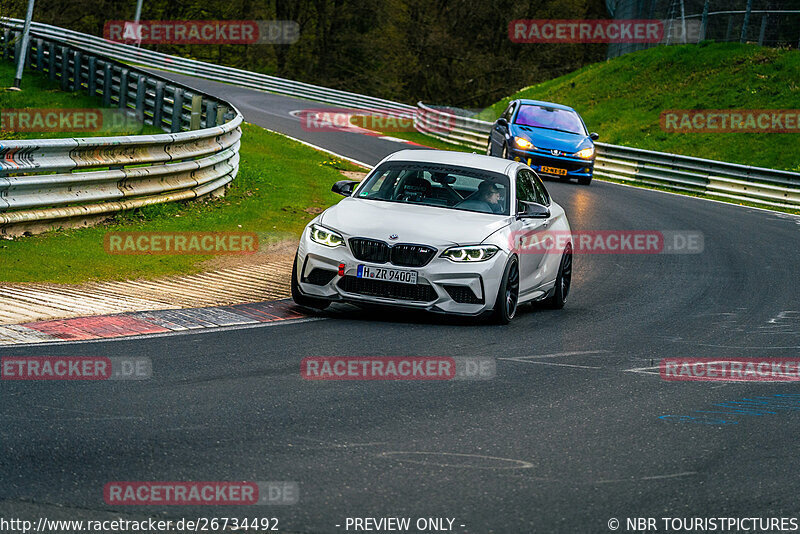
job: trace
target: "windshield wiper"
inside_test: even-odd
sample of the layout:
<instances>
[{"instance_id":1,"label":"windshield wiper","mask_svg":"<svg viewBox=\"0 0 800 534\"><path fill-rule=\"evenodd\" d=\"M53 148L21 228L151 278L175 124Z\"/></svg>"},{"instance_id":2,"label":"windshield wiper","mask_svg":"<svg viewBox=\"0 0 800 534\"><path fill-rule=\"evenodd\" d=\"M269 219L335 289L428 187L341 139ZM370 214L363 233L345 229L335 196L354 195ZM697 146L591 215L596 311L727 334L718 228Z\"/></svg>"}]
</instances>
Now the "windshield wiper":
<instances>
[{"instance_id":1,"label":"windshield wiper","mask_svg":"<svg viewBox=\"0 0 800 534\"><path fill-rule=\"evenodd\" d=\"M538 128L556 131L578 135L582 135L580 133L566 130L562 129L548 127L540 126L524 125L533 128Z\"/></svg>"}]
</instances>

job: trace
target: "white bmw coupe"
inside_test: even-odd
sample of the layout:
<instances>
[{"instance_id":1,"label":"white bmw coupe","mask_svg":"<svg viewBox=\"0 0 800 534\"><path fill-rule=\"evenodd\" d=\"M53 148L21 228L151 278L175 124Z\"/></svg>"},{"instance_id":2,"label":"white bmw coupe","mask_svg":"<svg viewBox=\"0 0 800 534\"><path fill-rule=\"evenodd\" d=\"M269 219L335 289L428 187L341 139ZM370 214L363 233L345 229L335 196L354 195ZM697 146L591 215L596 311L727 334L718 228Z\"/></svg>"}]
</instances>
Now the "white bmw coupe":
<instances>
[{"instance_id":1,"label":"white bmw coupe","mask_svg":"<svg viewBox=\"0 0 800 534\"><path fill-rule=\"evenodd\" d=\"M552 201L541 179L526 164L488 156L436 150L402 150L383 159L362 182L338 181L331 190L347 197L312 220L303 231L294 263L291 286L293 300L300 306L322 310L334 301L410 308L467 316L490 315L500 324L509 323L521 302L546 301L552 308L562 308L569 294L572 271L572 244L569 224L563 208ZM563 236L546 247L529 247L530 237L544 234Z\"/></svg>"}]
</instances>

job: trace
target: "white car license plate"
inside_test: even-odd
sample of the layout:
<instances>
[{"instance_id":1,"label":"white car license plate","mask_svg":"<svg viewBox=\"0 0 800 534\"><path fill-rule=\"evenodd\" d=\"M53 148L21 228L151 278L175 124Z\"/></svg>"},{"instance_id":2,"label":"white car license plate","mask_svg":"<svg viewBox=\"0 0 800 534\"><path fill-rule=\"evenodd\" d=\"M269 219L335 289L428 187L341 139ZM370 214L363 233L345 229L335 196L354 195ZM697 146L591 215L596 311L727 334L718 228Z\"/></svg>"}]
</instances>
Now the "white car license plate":
<instances>
[{"instance_id":1,"label":"white car license plate","mask_svg":"<svg viewBox=\"0 0 800 534\"><path fill-rule=\"evenodd\" d=\"M408 284L417 284L417 272L404 270L374 267L363 265L358 265L357 270L357 277L361 278Z\"/></svg>"}]
</instances>

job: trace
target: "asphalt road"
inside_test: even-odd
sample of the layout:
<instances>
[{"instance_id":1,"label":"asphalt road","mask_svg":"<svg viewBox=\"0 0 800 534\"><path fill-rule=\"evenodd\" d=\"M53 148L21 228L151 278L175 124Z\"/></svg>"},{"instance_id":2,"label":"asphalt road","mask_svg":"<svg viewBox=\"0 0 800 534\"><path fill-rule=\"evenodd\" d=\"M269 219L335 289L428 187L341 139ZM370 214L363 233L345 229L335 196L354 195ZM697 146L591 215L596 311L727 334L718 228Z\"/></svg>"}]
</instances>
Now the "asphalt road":
<instances>
[{"instance_id":1,"label":"asphalt road","mask_svg":"<svg viewBox=\"0 0 800 534\"><path fill-rule=\"evenodd\" d=\"M704 253L688 255L583 255L576 257L571 299L561 312L525 307L511 325L499 327L418 314L361 312L339 306L312 322L134 340L0 349L0 355L55 355L150 356L154 365L154 378L140 382L2 382L0 392L0 516L64 518L243 516L280 518L281 532L343 533L346 517L455 517L454 533L609 532L608 520L639 517L791 517L800 515L795 439L800 429L800 416L787 402L757 411L730 404L748 398L800 393L797 384L666 382L647 368L668 357L800 357L799 218L599 182L588 187L549 182L550 193L566 210L575 230L694 230L704 232ZM300 504L280 507L115 507L104 504L101 490L108 481L292 480L300 483ZM302 380L299 371L303 356L488 356L497 358L497 378L481 381L441 382L314 382ZM304 131L288 111L321 105L193 79L189 84L222 94L239 107L248 121L293 135L370 164L402 145L372 137Z\"/></svg>"}]
</instances>

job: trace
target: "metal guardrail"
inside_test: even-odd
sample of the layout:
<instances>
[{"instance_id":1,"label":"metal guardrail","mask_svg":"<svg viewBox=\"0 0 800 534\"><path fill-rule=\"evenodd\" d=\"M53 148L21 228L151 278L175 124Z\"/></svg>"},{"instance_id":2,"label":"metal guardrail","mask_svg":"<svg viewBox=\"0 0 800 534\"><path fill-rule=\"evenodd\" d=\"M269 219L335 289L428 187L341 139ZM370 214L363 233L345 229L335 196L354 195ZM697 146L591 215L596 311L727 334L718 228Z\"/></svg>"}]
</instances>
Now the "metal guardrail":
<instances>
[{"instance_id":1,"label":"metal guardrail","mask_svg":"<svg viewBox=\"0 0 800 534\"><path fill-rule=\"evenodd\" d=\"M414 112L414 106L374 97L352 93L233 68L165 54L116 42L70 30L40 23L33 22L32 31L40 36L58 39L79 46L88 51L100 55L110 56L123 61L182 74L191 75L269 92L347 107L375 109L385 111ZM17 19L4 19L7 25L16 29L21 29L24 21Z\"/></svg>"},{"instance_id":2,"label":"metal guardrail","mask_svg":"<svg viewBox=\"0 0 800 534\"><path fill-rule=\"evenodd\" d=\"M598 177L662 187L679 191L705 194L764 205L800 209L800 173L749 166L601 143L595 143L597 150L594 173ZM457 115L436 109L419 102L415 124L419 131L433 136L443 141L467 146L483 152L487 149L488 136L493 123Z\"/></svg>"},{"instance_id":3,"label":"metal guardrail","mask_svg":"<svg viewBox=\"0 0 800 534\"><path fill-rule=\"evenodd\" d=\"M193 199L210 194L219 195L238 173L242 115L231 104L161 77L102 56L56 38L33 33L25 65L47 75L64 89L101 97L105 106L113 106L149 124L165 130L169 134L64 139L0 140L0 234L17 235L67 226L77 226L104 219L114 212L160 203ZM3 60L19 57L21 41L13 28L5 28L0 33L0 55Z\"/></svg>"}]
</instances>

